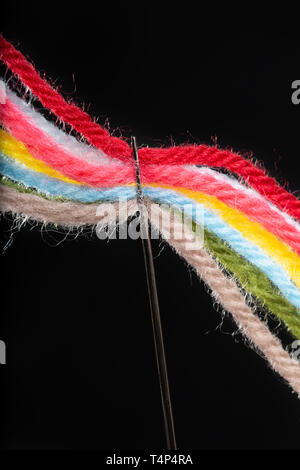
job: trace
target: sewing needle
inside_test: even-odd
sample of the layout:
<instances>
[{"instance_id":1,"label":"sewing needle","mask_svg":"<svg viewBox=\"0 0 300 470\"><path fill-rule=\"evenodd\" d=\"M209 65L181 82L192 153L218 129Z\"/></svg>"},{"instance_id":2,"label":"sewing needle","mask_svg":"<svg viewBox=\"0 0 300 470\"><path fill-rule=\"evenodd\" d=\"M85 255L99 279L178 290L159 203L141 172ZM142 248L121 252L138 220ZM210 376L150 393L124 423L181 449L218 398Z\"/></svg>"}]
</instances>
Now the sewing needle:
<instances>
[{"instance_id":1,"label":"sewing needle","mask_svg":"<svg viewBox=\"0 0 300 470\"><path fill-rule=\"evenodd\" d=\"M135 137L131 137L131 141L135 163L137 192L137 201L140 214L140 230L142 241L147 281L152 323L157 365L160 387L166 437L168 450L175 450L177 449L170 393L163 337L160 314L156 282L155 271L152 252L149 222L143 196L141 182L138 153Z\"/></svg>"}]
</instances>

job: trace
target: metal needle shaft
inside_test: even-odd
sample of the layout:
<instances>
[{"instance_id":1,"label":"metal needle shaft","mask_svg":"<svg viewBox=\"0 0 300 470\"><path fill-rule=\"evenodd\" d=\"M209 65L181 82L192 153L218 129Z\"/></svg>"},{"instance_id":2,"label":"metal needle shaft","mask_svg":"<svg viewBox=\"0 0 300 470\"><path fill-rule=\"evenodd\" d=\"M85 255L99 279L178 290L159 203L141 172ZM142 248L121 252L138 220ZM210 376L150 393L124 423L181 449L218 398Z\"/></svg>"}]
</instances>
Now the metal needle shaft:
<instances>
[{"instance_id":1,"label":"metal needle shaft","mask_svg":"<svg viewBox=\"0 0 300 470\"><path fill-rule=\"evenodd\" d=\"M131 140L136 169L137 199L140 215L140 229L142 236L142 241L146 272L150 306L156 357L161 395L162 404L167 445L167 450L177 450L170 393L163 337L157 292L155 272L152 252L150 232L148 218L146 215L146 209L144 203L141 182L138 154L135 137L132 137Z\"/></svg>"}]
</instances>

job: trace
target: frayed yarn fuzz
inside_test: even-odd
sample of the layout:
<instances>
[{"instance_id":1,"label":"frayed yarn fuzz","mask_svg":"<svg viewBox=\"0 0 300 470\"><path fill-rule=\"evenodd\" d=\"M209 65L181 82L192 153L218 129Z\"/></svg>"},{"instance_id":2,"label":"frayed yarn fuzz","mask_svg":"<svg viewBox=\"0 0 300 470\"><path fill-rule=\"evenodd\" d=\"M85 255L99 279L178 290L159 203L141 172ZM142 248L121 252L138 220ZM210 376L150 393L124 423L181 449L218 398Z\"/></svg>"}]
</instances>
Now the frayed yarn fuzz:
<instances>
[{"instance_id":1,"label":"frayed yarn fuzz","mask_svg":"<svg viewBox=\"0 0 300 470\"><path fill-rule=\"evenodd\" d=\"M253 161L231 151L205 145L186 145L167 148L140 148L139 155L143 192L148 205L153 204L157 211L149 216L152 224L176 251L210 287L213 300L232 315L244 335L267 360L273 369L280 374L298 395L300 394L300 365L288 355L279 341L254 312L263 309L280 320L295 338L300 339L300 201L280 185ZM97 230L102 224L110 226L117 212L119 222L124 218L122 207L126 208L126 219L137 211L134 162L131 149L125 140L111 136L108 131L94 122L89 115L73 103L69 102L41 76L22 54L0 34L0 58L36 100L56 117L63 127L69 126L76 131L78 139L47 120L23 97L18 97L5 82L0 81L0 172L2 176L0 187L0 209L3 214L10 213L14 218L12 234L6 245L5 250L11 244L14 232L26 225L36 223L77 236L87 230ZM173 236L184 227L195 243L193 251L186 248L187 239ZM172 213L172 236L166 237L167 227L158 223ZM103 221L97 216L99 205L109 203L108 213ZM199 240L197 227L204 231L204 241Z\"/></svg>"}]
</instances>

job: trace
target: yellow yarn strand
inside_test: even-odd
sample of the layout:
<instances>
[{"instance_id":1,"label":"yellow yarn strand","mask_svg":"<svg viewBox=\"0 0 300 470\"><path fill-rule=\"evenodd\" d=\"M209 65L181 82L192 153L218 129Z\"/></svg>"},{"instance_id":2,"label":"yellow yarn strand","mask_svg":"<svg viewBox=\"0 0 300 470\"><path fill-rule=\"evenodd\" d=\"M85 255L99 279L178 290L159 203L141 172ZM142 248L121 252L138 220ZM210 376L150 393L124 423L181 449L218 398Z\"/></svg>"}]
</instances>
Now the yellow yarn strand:
<instances>
[{"instance_id":1,"label":"yellow yarn strand","mask_svg":"<svg viewBox=\"0 0 300 470\"><path fill-rule=\"evenodd\" d=\"M43 173L54 178L56 178L69 183L80 185L81 183L77 181L70 179L54 169L43 162L33 157L25 145L6 132L0 129L0 150L6 155L25 165L32 170Z\"/></svg>"},{"instance_id":2,"label":"yellow yarn strand","mask_svg":"<svg viewBox=\"0 0 300 470\"><path fill-rule=\"evenodd\" d=\"M287 271L290 277L299 288L300 286L300 258L297 253L292 250L288 245L280 240L273 234L268 231L260 224L251 220L240 211L230 207L221 201L216 197L199 192L181 188L163 185L152 184L147 186L157 187L174 190L181 193L191 199L192 199L217 213L229 225L237 230L249 241L263 249L267 254Z\"/></svg>"}]
</instances>

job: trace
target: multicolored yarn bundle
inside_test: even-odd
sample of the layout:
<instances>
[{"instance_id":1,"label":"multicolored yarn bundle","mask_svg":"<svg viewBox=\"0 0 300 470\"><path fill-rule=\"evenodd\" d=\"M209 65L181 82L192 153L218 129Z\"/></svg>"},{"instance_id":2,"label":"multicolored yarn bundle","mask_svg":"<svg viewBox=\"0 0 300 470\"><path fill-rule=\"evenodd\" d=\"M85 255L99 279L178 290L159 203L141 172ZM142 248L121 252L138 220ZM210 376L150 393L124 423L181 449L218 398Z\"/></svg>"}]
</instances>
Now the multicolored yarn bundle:
<instances>
[{"instance_id":1,"label":"multicolored yarn bundle","mask_svg":"<svg viewBox=\"0 0 300 470\"><path fill-rule=\"evenodd\" d=\"M300 363L290 356L256 311L265 311L281 322L296 339L300 339L300 201L282 187L258 165L236 153L205 145L189 145L169 148L139 148L139 156L143 192L148 204L155 203L158 210L150 215L151 224L159 229L162 236L191 265L210 288L213 296L233 317L244 334L300 397ZM112 215L119 207L116 201L123 200L129 215L137 211L134 162L130 146L125 140L112 136L73 103L68 102L45 80L13 45L0 36L0 57L13 76L7 83L0 81L0 159L1 185L0 210L25 218L67 227L79 227L98 224L97 209L101 203L111 202ZM185 231L185 238L176 237L177 232L182 233L182 213L187 209L192 224L190 230ZM57 125L45 118L37 108L43 107L57 118ZM168 228L164 223L166 213L172 216L172 230L167 237ZM204 244L196 237L199 224L204 229ZM186 249L186 239L194 241L193 250ZM200 207L203 218L198 217Z\"/></svg>"}]
</instances>

